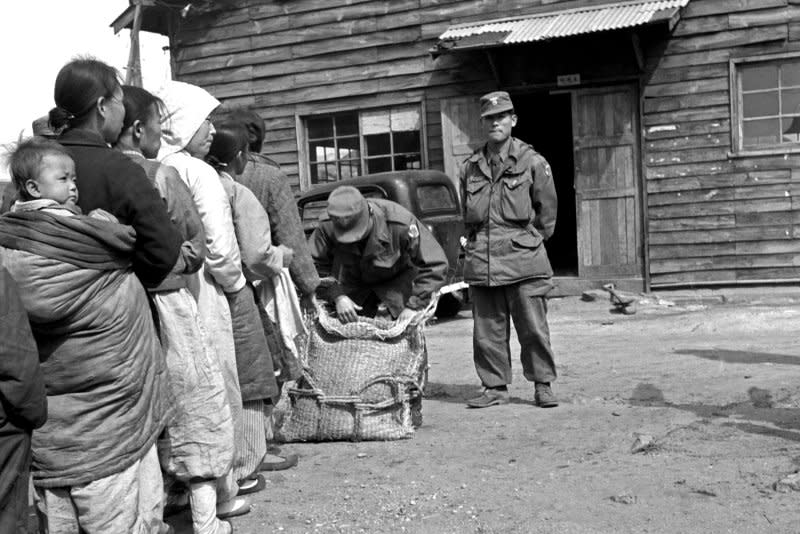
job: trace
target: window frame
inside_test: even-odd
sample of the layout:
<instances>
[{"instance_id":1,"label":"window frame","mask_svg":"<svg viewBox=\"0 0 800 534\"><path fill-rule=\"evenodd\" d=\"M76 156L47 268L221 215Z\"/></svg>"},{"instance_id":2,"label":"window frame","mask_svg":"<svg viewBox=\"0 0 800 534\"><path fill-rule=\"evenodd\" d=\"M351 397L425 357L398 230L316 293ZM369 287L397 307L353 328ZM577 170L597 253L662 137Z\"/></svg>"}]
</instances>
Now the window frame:
<instances>
[{"instance_id":1,"label":"window frame","mask_svg":"<svg viewBox=\"0 0 800 534\"><path fill-rule=\"evenodd\" d=\"M794 145L788 144L750 148L744 148L743 143L743 100L739 70L740 66L757 63L773 63L782 60L795 60L800 59L800 52L787 52L781 53L733 58L729 59L730 114L731 148L728 154L730 158L792 154L800 154L800 143Z\"/></svg>"},{"instance_id":2,"label":"window frame","mask_svg":"<svg viewBox=\"0 0 800 534\"><path fill-rule=\"evenodd\" d=\"M311 177L311 168L322 163L324 167L333 162L338 177L341 175L341 166L343 162L351 162L356 161L360 172L364 164L363 151L363 141L360 131L358 112L337 112L339 113L322 114L304 117L304 134L306 138L306 151L307 157L305 162L309 173L309 184ZM328 137L323 137L312 139L309 134L308 122L313 119L322 117L331 120L331 127L332 139L336 156L334 159L329 161L327 155L323 161L315 160L312 164L311 157L311 153L308 145L313 141L319 141L329 139ZM356 115L356 134L338 134L337 129L339 122L337 117L345 114ZM339 144L343 139L354 139L357 141L359 154L358 159L352 158L341 158L339 152L341 149ZM331 182L326 180L317 184L310 185L320 185Z\"/></svg>"},{"instance_id":3,"label":"window frame","mask_svg":"<svg viewBox=\"0 0 800 534\"><path fill-rule=\"evenodd\" d=\"M365 141L360 129L361 113L366 112L388 110L399 107L416 107L420 114L420 166L422 171L429 168L426 107L424 97L414 99L396 100L391 99L380 105L374 104L366 105L350 104L352 105L341 104L329 106L305 106L295 111L295 125L297 134L298 156L298 170L300 191L305 192L320 184L311 184L310 155L308 151L308 132L306 124L308 119L342 113L356 113L359 121L359 131L358 135L361 148L360 160L362 165L362 172L367 168L363 166L367 160L364 151L364 145Z\"/></svg>"}]
</instances>

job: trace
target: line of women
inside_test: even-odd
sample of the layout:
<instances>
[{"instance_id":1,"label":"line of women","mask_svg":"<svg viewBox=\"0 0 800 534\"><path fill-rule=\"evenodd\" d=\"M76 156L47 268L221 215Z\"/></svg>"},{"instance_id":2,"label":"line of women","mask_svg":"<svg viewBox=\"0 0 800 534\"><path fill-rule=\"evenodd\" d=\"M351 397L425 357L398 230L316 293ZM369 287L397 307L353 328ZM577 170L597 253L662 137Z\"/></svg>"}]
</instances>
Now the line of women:
<instances>
[{"instance_id":1,"label":"line of women","mask_svg":"<svg viewBox=\"0 0 800 534\"><path fill-rule=\"evenodd\" d=\"M292 262L293 250L272 243L268 216L252 192L232 179L248 162L248 128L232 116L211 122L211 115L221 104L205 90L187 83L171 82L154 94L137 87L121 86L116 70L95 59L76 59L64 66L57 76L50 126L63 132L56 139L74 161L77 187L76 209L70 216L80 221L98 207L111 215L112 231L132 236L131 245L112 249L91 230L68 241L55 236L43 247L44 226L62 223L53 213L23 217L18 210L0 218L0 261L18 284L37 344L48 400L48 421L33 434L31 470L42 531L99 533L170 532L164 521L165 487L173 506L190 505L194 533L207 534L232 532L228 518L250 511L245 495L265 487L260 471L271 432L271 407L279 393L269 327L258 285L269 284ZM113 256L114 261L86 262L68 250L79 240L93 254ZM24 243L12 235L27 224L36 231ZM114 388L125 381L124 394Z\"/></svg>"}]
</instances>

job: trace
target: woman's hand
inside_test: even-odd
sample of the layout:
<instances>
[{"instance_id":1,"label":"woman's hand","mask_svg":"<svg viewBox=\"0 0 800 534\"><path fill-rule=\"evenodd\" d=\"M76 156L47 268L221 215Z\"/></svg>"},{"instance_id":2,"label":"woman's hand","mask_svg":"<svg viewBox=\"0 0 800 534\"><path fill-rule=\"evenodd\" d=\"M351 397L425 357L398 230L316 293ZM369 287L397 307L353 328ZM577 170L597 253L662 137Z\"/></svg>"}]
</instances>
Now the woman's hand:
<instances>
[{"instance_id":1,"label":"woman's hand","mask_svg":"<svg viewBox=\"0 0 800 534\"><path fill-rule=\"evenodd\" d=\"M294 254L293 249L290 248L282 244L277 245L279 249L283 255L283 267L289 267L293 260Z\"/></svg>"},{"instance_id":2,"label":"woman's hand","mask_svg":"<svg viewBox=\"0 0 800 534\"><path fill-rule=\"evenodd\" d=\"M300 299L300 303L301 307L306 313L315 314L317 310L318 305L316 297L312 292L312 294L302 295Z\"/></svg>"}]
</instances>

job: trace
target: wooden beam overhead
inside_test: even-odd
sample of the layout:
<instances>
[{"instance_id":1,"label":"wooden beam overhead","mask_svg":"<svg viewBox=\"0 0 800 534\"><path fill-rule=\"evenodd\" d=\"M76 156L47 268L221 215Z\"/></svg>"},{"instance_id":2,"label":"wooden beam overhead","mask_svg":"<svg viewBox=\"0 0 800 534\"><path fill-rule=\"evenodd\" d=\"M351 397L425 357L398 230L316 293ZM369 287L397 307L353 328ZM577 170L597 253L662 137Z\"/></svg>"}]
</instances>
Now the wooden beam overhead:
<instances>
[{"instance_id":1,"label":"wooden beam overhead","mask_svg":"<svg viewBox=\"0 0 800 534\"><path fill-rule=\"evenodd\" d=\"M638 68L640 72L644 71L645 65L645 61L644 54L642 50L640 39L637 33L633 32L631 35L631 41L636 62Z\"/></svg>"},{"instance_id":2,"label":"wooden beam overhead","mask_svg":"<svg viewBox=\"0 0 800 534\"><path fill-rule=\"evenodd\" d=\"M498 86L502 86L500 77L493 54L492 50L488 49L485 49L485 53L490 67L495 80L497 82Z\"/></svg>"},{"instance_id":3,"label":"wooden beam overhead","mask_svg":"<svg viewBox=\"0 0 800 534\"><path fill-rule=\"evenodd\" d=\"M130 4L110 25L116 35L122 30L133 26L137 7L141 7L143 12L141 16L144 16L144 8L153 8L157 5L155 0L130 0ZM146 31L150 31L146 24L143 28Z\"/></svg>"}]
</instances>

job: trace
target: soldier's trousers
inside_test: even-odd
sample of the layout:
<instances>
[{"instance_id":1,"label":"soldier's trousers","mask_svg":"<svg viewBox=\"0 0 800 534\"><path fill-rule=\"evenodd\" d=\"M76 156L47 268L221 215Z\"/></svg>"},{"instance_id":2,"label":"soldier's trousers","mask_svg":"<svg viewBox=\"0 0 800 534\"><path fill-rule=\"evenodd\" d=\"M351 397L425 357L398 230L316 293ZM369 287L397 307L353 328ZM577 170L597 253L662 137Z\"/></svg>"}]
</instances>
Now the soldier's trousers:
<instances>
[{"instance_id":1,"label":"soldier's trousers","mask_svg":"<svg viewBox=\"0 0 800 534\"><path fill-rule=\"evenodd\" d=\"M494 287L470 286L474 324L473 341L474 364L484 387L496 387L510 384L512 380L510 341L510 328L512 319L521 347L520 357L525 379L536 382L553 382L557 376L546 315L547 307L541 280L528 280L519 283Z\"/></svg>"}]
</instances>

